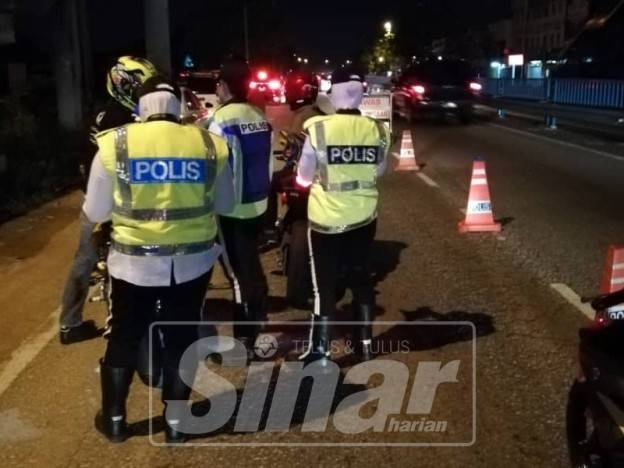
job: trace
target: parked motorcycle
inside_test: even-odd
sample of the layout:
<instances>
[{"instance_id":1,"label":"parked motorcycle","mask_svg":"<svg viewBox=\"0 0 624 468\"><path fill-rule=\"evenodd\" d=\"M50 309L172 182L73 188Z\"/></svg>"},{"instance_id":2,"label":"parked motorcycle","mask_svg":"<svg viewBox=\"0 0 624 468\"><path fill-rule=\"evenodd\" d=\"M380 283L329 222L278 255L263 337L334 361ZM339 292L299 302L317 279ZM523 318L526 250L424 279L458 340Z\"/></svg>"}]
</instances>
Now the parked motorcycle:
<instances>
[{"instance_id":1,"label":"parked motorcycle","mask_svg":"<svg viewBox=\"0 0 624 468\"><path fill-rule=\"evenodd\" d=\"M290 136L285 151L274 152L278 160L284 162L284 167L274 174L274 189L278 192L280 201L285 210L284 214L276 222L278 253L278 264L282 273L287 278L286 295L286 300L293 307L300 309L310 309L312 301L312 286L307 233L308 229L307 208L309 191L297 186L296 181L297 163L300 156L301 139L296 136Z\"/></svg>"},{"instance_id":2,"label":"parked motorcycle","mask_svg":"<svg viewBox=\"0 0 624 468\"><path fill-rule=\"evenodd\" d=\"M580 360L581 374L573 384L569 392L566 415L568 445L571 465L576 468L603 468L624 467L624 345L624 323L621 312L612 308L624 301L624 292L620 292L596 298L592 301L592 306L596 312L596 318L590 327L580 329Z\"/></svg>"}]
</instances>

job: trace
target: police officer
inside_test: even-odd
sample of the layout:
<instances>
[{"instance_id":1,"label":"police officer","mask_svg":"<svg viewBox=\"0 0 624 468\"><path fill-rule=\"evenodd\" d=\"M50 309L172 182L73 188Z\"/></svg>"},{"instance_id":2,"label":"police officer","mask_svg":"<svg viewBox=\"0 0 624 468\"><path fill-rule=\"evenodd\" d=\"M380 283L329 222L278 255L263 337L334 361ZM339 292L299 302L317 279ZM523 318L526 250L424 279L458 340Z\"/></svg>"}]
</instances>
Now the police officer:
<instances>
[{"instance_id":1,"label":"police officer","mask_svg":"<svg viewBox=\"0 0 624 468\"><path fill-rule=\"evenodd\" d=\"M304 127L309 133L304 146L298 170L297 181L301 186L311 186L308 204L310 258L315 300L310 348L302 357L308 361L330 358L331 340L330 320L335 314L337 284L344 270L354 299L353 307L357 320L366 324L356 329L356 349L363 360L370 358L375 299L369 264L372 245L375 236L378 198L377 179L384 172L390 137L388 128L382 123L363 116L358 109L363 97L363 76L352 68L341 68L334 72L330 98L337 113L333 115L315 117L306 121Z\"/></svg>"},{"instance_id":2,"label":"police officer","mask_svg":"<svg viewBox=\"0 0 624 468\"><path fill-rule=\"evenodd\" d=\"M240 322L263 321L266 317L268 286L260 261L258 248L259 238L263 228L263 216L266 212L271 172L271 127L261 110L249 104L247 98L251 76L250 69L244 60L230 57L221 69L216 93L221 104L208 122L209 130L226 138L230 151L229 163L234 176L236 205L233 210L219 217L221 239L225 249L225 264L234 292L235 307L234 320L239 323L234 328L234 336L247 346L249 357L253 358L253 349L258 327L250 325L241 325Z\"/></svg>"},{"instance_id":3,"label":"police officer","mask_svg":"<svg viewBox=\"0 0 624 468\"><path fill-rule=\"evenodd\" d=\"M310 118L325 114L317 105L317 100L319 92L319 81L316 75L302 71L292 71L287 74L285 81L285 98L293 114L290 125L280 132L279 146L283 149L284 159L297 161L300 157L305 137L303 130L304 123ZM273 237L278 214L278 193L284 191L285 187L290 185L292 178L292 174L289 167L273 173L267 213L265 223L268 238Z\"/></svg>"},{"instance_id":4,"label":"police officer","mask_svg":"<svg viewBox=\"0 0 624 468\"><path fill-rule=\"evenodd\" d=\"M79 246L68 275L63 293L60 320L60 342L66 345L94 338L100 334L93 321L83 321L83 309L88 295L90 278L98 259L98 254L92 238L94 226L81 212ZM142 83L156 73L154 66L148 60L137 57L125 56L119 58L107 75L107 90L111 98L104 108L99 112L91 129L92 141L96 144L95 137L97 133L136 121L134 111L137 104L137 93ZM82 165L86 173L94 155L90 155L90 159Z\"/></svg>"},{"instance_id":5,"label":"police officer","mask_svg":"<svg viewBox=\"0 0 624 468\"><path fill-rule=\"evenodd\" d=\"M143 85L139 102L140 123L126 125L97 135L99 149L92 165L84 208L85 216L92 222L102 222L112 216L113 231L108 266L111 277L109 315L105 336L109 342L100 366L102 394L102 408L96 419L96 428L112 442L123 442L128 436L125 403L136 366L139 343L158 313L159 321L188 322L199 321L211 269L221 250L215 243L217 228L215 212L229 212L233 205L233 180L227 164L228 151L226 141L195 126L184 126L179 124L180 108L179 91L160 77L153 77ZM197 326L162 326L161 330L164 350L162 399L165 404L165 432L167 443L183 443L187 437L177 430L181 416L167 406L170 402L188 401L191 389L183 382L193 381L196 367L179 369L181 355L197 337Z\"/></svg>"}]
</instances>

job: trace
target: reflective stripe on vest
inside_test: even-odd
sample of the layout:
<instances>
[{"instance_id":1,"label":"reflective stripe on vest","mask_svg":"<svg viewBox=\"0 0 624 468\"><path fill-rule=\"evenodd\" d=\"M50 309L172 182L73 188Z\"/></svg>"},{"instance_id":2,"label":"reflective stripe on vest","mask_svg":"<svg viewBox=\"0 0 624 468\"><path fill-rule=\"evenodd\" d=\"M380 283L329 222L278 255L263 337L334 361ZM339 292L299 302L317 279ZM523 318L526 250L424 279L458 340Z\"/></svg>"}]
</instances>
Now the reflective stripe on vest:
<instances>
[{"instance_id":1,"label":"reflective stripe on vest","mask_svg":"<svg viewBox=\"0 0 624 468\"><path fill-rule=\"evenodd\" d=\"M195 127L159 121L140 124L134 124L99 135L100 157L107 171L114 179L114 192L112 248L119 253L134 256L177 256L205 252L214 246L217 229L214 207L214 187L218 171L227 163L228 148L225 140Z\"/></svg>"},{"instance_id":2,"label":"reflective stripe on vest","mask_svg":"<svg viewBox=\"0 0 624 468\"><path fill-rule=\"evenodd\" d=\"M310 132L310 142L315 151L317 160L317 170L314 183L311 188L308 204L308 218L312 229L318 232L332 234L346 232L366 225L375 220L377 216L378 193L377 188L377 168L386 156L388 141L388 131L383 123L362 116L337 114L332 116L314 118L306 124Z\"/></svg>"},{"instance_id":3,"label":"reflective stripe on vest","mask_svg":"<svg viewBox=\"0 0 624 468\"><path fill-rule=\"evenodd\" d=\"M115 130L116 169L119 190L121 198L121 206L116 205L112 208L114 214L138 221L167 221L191 219L211 214L214 210L214 203L206 195L204 206L199 207L175 209L132 209L132 196L130 179L128 145L127 140L128 136L126 127ZM216 177L215 147L207 133L201 132L206 150L207 160L205 179L205 193L209 194Z\"/></svg>"},{"instance_id":4,"label":"reflective stripe on vest","mask_svg":"<svg viewBox=\"0 0 624 468\"><path fill-rule=\"evenodd\" d=\"M329 234L337 234L342 233L356 229L365 226L374 221L377 217L376 211L375 213L361 222L355 223L349 225L335 226L327 226L321 225L312 221L309 221L310 228L318 232Z\"/></svg>"},{"instance_id":5,"label":"reflective stripe on vest","mask_svg":"<svg viewBox=\"0 0 624 468\"><path fill-rule=\"evenodd\" d=\"M127 127L121 127L115 130L115 139L116 165L115 169L117 176L118 186L121 196L122 202L122 206L127 209L130 209L132 205L132 195L130 182L129 158L127 136Z\"/></svg>"},{"instance_id":6,"label":"reflective stripe on vest","mask_svg":"<svg viewBox=\"0 0 624 468\"><path fill-rule=\"evenodd\" d=\"M207 241L203 242L184 244L152 245L136 245L124 244L112 239L111 244L114 250L123 254L134 256L176 256L194 254L203 252L212 248L215 244L214 240Z\"/></svg>"},{"instance_id":7,"label":"reflective stripe on vest","mask_svg":"<svg viewBox=\"0 0 624 468\"><path fill-rule=\"evenodd\" d=\"M130 209L123 207L113 207L114 214L138 221L169 221L190 219L207 215L213 212L214 208L213 203L209 202L205 206L193 208L169 209Z\"/></svg>"},{"instance_id":8,"label":"reflective stripe on vest","mask_svg":"<svg viewBox=\"0 0 624 468\"><path fill-rule=\"evenodd\" d=\"M316 142L317 146L318 174L318 179L319 183L326 192L343 192L364 189L372 189L376 188L376 181L353 181L341 183L330 183L328 175L328 158L324 124L321 122L315 124ZM380 151L378 164L383 161L388 143L386 138L386 134L382 122L376 121L377 126L380 138Z\"/></svg>"},{"instance_id":9,"label":"reflective stripe on vest","mask_svg":"<svg viewBox=\"0 0 624 468\"><path fill-rule=\"evenodd\" d=\"M222 131L224 136L227 140L230 151L229 162L233 172L235 187L236 204L232 212L224 215L243 219L257 217L266 210L268 194L270 189L270 176L269 172L271 153L271 126L262 111L247 103L229 103L217 109L214 114L213 121Z\"/></svg>"}]
</instances>

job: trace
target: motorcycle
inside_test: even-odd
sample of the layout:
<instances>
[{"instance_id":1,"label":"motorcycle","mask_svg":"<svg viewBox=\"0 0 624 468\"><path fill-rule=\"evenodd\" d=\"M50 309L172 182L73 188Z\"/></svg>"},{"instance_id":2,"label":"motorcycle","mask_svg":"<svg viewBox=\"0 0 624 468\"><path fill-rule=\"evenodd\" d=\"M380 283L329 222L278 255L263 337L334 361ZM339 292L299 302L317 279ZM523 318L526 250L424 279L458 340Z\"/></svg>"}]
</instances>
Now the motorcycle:
<instances>
[{"instance_id":1,"label":"motorcycle","mask_svg":"<svg viewBox=\"0 0 624 468\"><path fill-rule=\"evenodd\" d=\"M296 185L297 162L300 156L300 150L302 145L301 136L288 135L287 144L284 150L274 152L277 160L284 163L284 167L274 174L274 188L278 193L282 206L286 208L284 215L278 219L276 224L278 252L278 267L287 280L286 293L286 300L293 307L306 310L312 307L312 287L308 243L308 229L307 208L309 192Z\"/></svg>"},{"instance_id":2,"label":"motorcycle","mask_svg":"<svg viewBox=\"0 0 624 468\"><path fill-rule=\"evenodd\" d=\"M571 465L576 468L601 468L624 467L624 365L624 349L621 342L624 337L624 325L622 307L613 308L624 301L624 290L616 293L592 299L585 299L584 302L591 302L597 317L590 327L581 329L579 333L580 339L579 351L581 372L569 391L566 414L567 439Z\"/></svg>"}]
</instances>

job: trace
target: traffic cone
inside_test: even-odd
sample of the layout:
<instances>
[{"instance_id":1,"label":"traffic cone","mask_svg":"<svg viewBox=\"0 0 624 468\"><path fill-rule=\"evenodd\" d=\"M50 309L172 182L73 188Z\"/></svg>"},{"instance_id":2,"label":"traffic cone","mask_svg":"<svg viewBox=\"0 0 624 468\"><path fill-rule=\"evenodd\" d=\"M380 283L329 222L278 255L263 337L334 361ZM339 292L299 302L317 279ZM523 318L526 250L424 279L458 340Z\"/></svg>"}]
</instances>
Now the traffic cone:
<instances>
[{"instance_id":1,"label":"traffic cone","mask_svg":"<svg viewBox=\"0 0 624 468\"><path fill-rule=\"evenodd\" d=\"M611 245L609 249L601 286L600 294L610 294L618 291L624 288L624 246L619 246ZM624 303L616 306L612 307L607 310L609 317L619 319L624 317Z\"/></svg>"},{"instance_id":2,"label":"traffic cone","mask_svg":"<svg viewBox=\"0 0 624 468\"><path fill-rule=\"evenodd\" d=\"M473 164L471 185L465 220L459 223L459 233L474 232L500 232L502 228L500 223L496 223L493 216L491 201L488 185L485 162L481 159L476 159Z\"/></svg>"},{"instance_id":3,"label":"traffic cone","mask_svg":"<svg viewBox=\"0 0 624 468\"><path fill-rule=\"evenodd\" d=\"M398 156L399 163L395 168L395 172L400 171L420 171L420 166L416 162L411 132L412 131L406 130L403 133L402 138L400 152Z\"/></svg>"}]
</instances>

